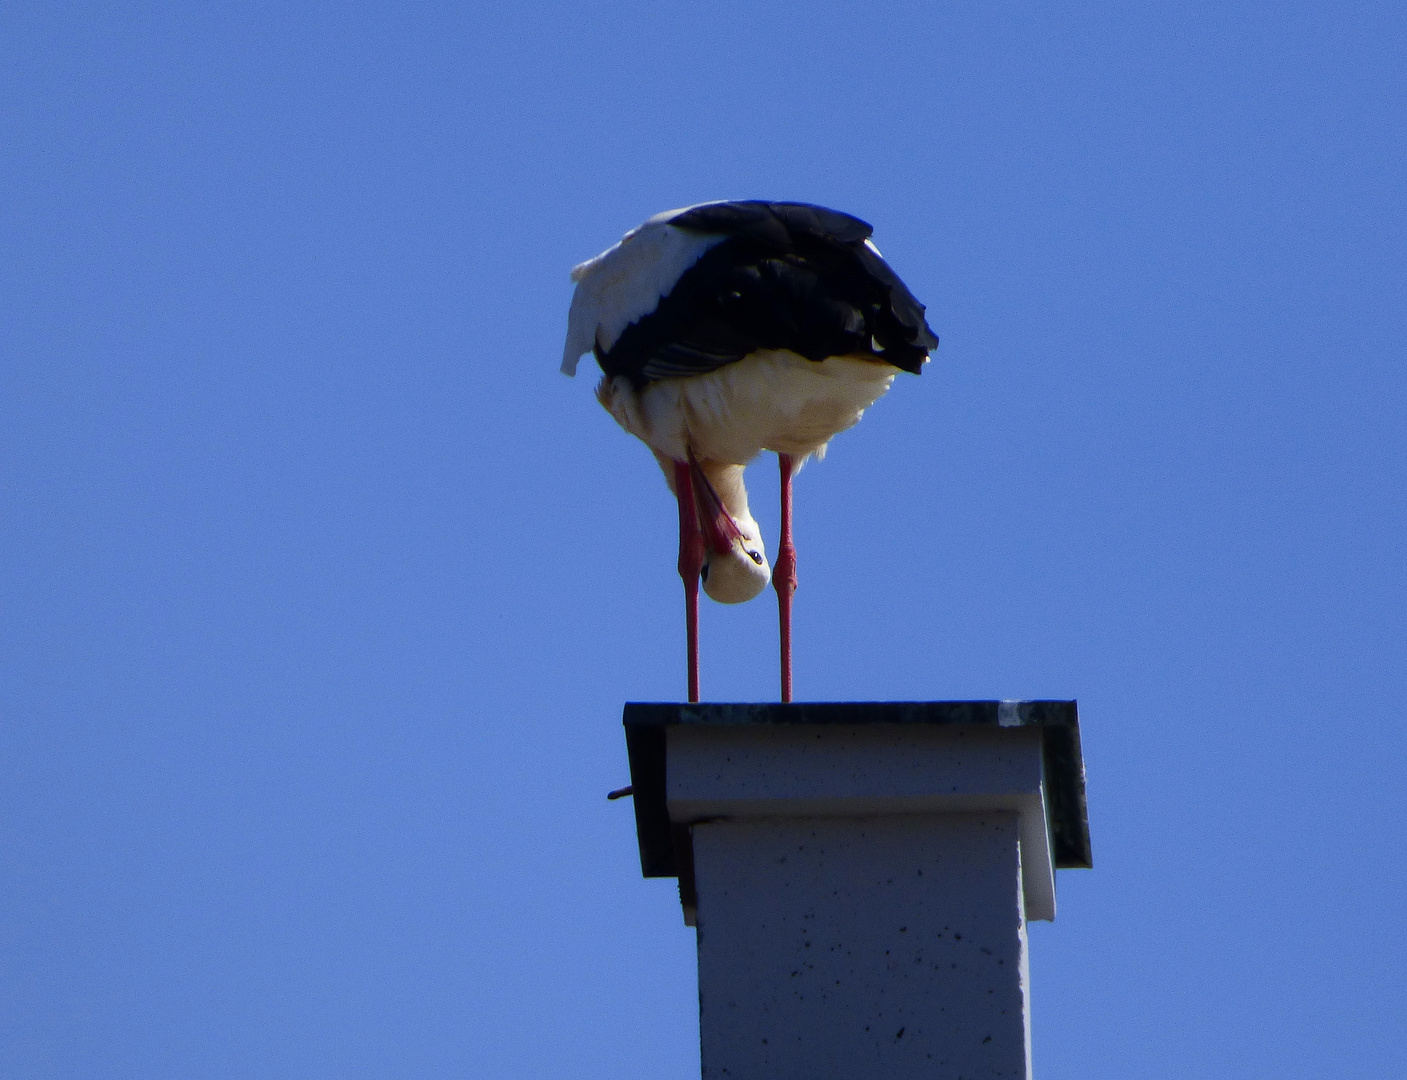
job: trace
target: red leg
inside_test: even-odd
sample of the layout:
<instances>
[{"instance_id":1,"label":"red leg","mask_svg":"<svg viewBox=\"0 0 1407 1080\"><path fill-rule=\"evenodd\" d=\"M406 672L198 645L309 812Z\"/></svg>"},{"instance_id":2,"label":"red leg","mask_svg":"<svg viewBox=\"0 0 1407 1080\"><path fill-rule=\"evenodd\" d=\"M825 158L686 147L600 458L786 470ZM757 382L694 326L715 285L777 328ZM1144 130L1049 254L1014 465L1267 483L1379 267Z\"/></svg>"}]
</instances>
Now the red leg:
<instances>
[{"instance_id":1,"label":"red leg","mask_svg":"<svg viewBox=\"0 0 1407 1080\"><path fill-rule=\"evenodd\" d=\"M773 571L773 584L778 596L781 657L781 700L788 703L792 700L791 627L792 598L797 586L796 561L792 535L792 486L793 462L790 455L779 454L781 481L781 535L776 562Z\"/></svg>"},{"instance_id":2,"label":"red leg","mask_svg":"<svg viewBox=\"0 0 1407 1080\"><path fill-rule=\"evenodd\" d=\"M679 508L680 538L678 570L685 587L688 678L688 702L699 702L698 615L699 576L704 562L704 542L700 531L692 477L688 462L675 461L674 466L677 499Z\"/></svg>"}]
</instances>

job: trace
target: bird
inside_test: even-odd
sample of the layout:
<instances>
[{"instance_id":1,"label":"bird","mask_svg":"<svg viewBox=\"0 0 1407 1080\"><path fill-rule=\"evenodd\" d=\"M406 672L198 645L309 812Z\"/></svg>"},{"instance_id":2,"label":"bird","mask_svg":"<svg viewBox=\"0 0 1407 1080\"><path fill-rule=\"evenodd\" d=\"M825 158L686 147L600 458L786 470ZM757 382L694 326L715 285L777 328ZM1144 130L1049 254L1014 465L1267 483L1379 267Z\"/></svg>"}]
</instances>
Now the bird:
<instances>
[{"instance_id":1,"label":"bird","mask_svg":"<svg viewBox=\"0 0 1407 1080\"><path fill-rule=\"evenodd\" d=\"M680 536L677 568L685 586L688 701L699 701L698 587L718 603L738 603L754 598L771 582L778 595L782 702L792 701L791 610L797 579L792 524L792 477L809 458L821 459L832 436L853 426L902 371L918 375L938 343L921 304L882 258L867 221L810 203L738 200L703 203L654 215L603 253L572 268L573 291L561 371L574 377L581 356L593 353L602 371L596 397L624 430L642 440L653 452L678 503ZM743 469L764 450L778 454L781 479L781 528L775 568L770 565L760 529L748 506Z\"/></svg>"}]
</instances>

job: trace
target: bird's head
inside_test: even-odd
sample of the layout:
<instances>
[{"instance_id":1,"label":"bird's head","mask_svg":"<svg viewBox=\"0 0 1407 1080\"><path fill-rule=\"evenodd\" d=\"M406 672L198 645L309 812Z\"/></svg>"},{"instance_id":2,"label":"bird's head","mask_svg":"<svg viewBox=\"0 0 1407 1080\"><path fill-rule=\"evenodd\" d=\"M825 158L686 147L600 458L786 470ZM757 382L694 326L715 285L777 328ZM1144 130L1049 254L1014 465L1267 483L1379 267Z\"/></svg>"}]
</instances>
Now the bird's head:
<instances>
[{"instance_id":1,"label":"bird's head","mask_svg":"<svg viewBox=\"0 0 1407 1080\"><path fill-rule=\"evenodd\" d=\"M740 603L754 598L767 586L771 578L771 569L757 523L749 517L735 520L737 533L728 537L725 543L707 545L701 575L704 591L712 599L721 603Z\"/></svg>"}]
</instances>

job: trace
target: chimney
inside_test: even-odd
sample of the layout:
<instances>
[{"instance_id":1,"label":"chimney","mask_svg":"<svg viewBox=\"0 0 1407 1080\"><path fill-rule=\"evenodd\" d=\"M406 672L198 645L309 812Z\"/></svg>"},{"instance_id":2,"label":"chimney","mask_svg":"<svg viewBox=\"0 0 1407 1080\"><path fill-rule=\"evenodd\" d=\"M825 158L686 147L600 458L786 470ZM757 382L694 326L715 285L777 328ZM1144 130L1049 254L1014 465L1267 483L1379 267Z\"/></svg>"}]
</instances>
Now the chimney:
<instances>
[{"instance_id":1,"label":"chimney","mask_svg":"<svg viewBox=\"0 0 1407 1080\"><path fill-rule=\"evenodd\" d=\"M624 714L642 869L646 877L678 876L684 922L697 930L702 1075L705 1080L822 1080L826 1078L1030 1078L1031 1064L1026 920L1055 918L1055 869L1091 865L1076 704L1062 701L734 704L628 704Z\"/></svg>"}]
</instances>

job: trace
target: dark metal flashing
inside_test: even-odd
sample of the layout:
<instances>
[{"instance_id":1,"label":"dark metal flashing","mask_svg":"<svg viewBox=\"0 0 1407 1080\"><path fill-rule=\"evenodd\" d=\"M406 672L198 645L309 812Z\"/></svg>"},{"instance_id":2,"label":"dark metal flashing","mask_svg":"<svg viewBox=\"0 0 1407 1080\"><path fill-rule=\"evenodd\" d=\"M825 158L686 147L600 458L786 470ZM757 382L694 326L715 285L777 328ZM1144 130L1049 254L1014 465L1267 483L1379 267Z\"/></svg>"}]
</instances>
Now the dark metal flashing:
<instances>
[{"instance_id":1,"label":"dark metal flashing","mask_svg":"<svg viewBox=\"0 0 1407 1080\"><path fill-rule=\"evenodd\" d=\"M1076 701L958 701L952 702L782 703L728 704L628 703L623 711L642 870L644 877L680 877L681 897L688 907L693 894L691 837L688 827L670 823L666 800L666 728L678 725L828 725L915 724L990 727L1041 727L1046 790L1055 864L1059 868L1090 868L1092 862Z\"/></svg>"}]
</instances>

